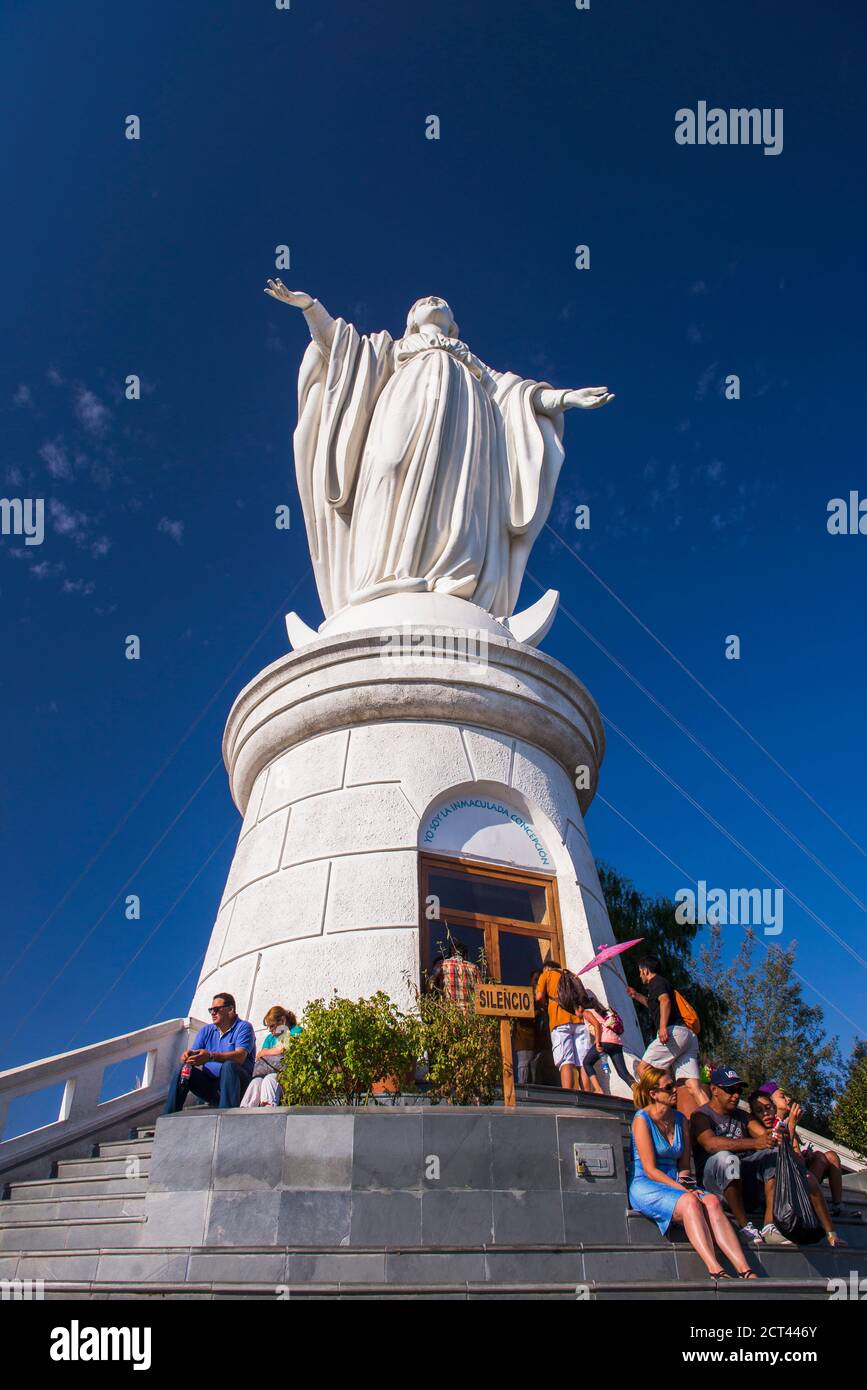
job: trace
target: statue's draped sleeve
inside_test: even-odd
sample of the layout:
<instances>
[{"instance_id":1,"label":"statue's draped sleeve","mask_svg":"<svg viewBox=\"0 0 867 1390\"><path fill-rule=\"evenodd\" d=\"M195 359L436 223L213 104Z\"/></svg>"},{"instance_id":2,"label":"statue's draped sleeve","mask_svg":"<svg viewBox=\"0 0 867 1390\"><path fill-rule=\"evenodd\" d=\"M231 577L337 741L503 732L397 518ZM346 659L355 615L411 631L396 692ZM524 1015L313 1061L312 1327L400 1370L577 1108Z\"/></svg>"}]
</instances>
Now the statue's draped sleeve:
<instances>
[{"instance_id":1,"label":"statue's draped sleeve","mask_svg":"<svg viewBox=\"0 0 867 1390\"><path fill-rule=\"evenodd\" d=\"M298 422L294 436L296 474L315 577L326 618L348 602L349 527L354 489L373 411L379 395L394 369L392 337L386 332L362 336L352 325L339 318L334 323L333 338L327 355L316 341L310 342L303 360L298 382Z\"/></svg>"},{"instance_id":2,"label":"statue's draped sleeve","mask_svg":"<svg viewBox=\"0 0 867 1390\"><path fill-rule=\"evenodd\" d=\"M536 402L541 383L525 380L511 373L502 374L491 372L495 382L494 399L503 428L509 487L507 523L510 534L507 617L514 611L531 549L550 512L557 482L565 455L563 444L563 410L556 410L551 414L539 413Z\"/></svg>"}]
</instances>

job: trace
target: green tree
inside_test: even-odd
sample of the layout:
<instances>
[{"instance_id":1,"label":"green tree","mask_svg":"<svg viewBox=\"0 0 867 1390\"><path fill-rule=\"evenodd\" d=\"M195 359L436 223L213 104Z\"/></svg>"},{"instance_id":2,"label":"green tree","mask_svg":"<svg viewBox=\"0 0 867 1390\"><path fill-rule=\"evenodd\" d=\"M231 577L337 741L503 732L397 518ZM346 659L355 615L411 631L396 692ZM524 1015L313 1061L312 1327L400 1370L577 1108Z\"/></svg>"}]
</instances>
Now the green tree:
<instances>
[{"instance_id":1,"label":"green tree","mask_svg":"<svg viewBox=\"0 0 867 1390\"><path fill-rule=\"evenodd\" d=\"M859 1039L855 1045L848 1067L847 1082L834 1110L831 1122L831 1133L836 1140L851 1149L867 1162L867 1043Z\"/></svg>"},{"instance_id":2,"label":"green tree","mask_svg":"<svg viewBox=\"0 0 867 1390\"><path fill-rule=\"evenodd\" d=\"M722 960L722 930L718 925L709 927L709 937L698 956L698 973L705 987L716 991L726 1008L722 1025L715 1040L714 1061L734 1067L752 1089L773 1078L804 1106L804 1124L826 1134L840 1084L842 1065L836 1037L827 1038L822 1008L805 1002L800 981L794 972L796 942L785 948L774 945L757 951L758 939L751 930L746 931L735 959L726 967Z\"/></svg>"},{"instance_id":3,"label":"green tree","mask_svg":"<svg viewBox=\"0 0 867 1390\"><path fill-rule=\"evenodd\" d=\"M682 923L677 920L675 903L670 899L660 897L654 899L638 891L631 882L608 865L599 864L598 872L615 938L622 942L638 937L644 937L641 945L620 957L629 985L644 993L638 975L638 961L644 953L659 956L665 975L696 1009L700 1017L702 1050L713 1049L722 1033L726 1004L716 991L697 978L692 959L692 947L700 928L698 924ZM651 1039L651 1023L647 1011L638 1009L639 1022L646 1041Z\"/></svg>"}]
</instances>

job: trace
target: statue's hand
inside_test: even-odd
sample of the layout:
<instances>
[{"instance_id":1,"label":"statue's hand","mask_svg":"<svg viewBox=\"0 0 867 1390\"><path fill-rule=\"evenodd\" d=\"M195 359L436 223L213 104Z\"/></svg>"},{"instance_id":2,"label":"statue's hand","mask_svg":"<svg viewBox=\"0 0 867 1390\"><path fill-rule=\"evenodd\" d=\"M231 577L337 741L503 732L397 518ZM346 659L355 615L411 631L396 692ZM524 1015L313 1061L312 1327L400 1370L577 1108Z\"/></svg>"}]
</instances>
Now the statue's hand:
<instances>
[{"instance_id":1,"label":"statue's hand","mask_svg":"<svg viewBox=\"0 0 867 1390\"><path fill-rule=\"evenodd\" d=\"M609 392L607 386L576 389L568 392L563 401L564 408L570 408L595 409L613 400L615 396Z\"/></svg>"},{"instance_id":2,"label":"statue's hand","mask_svg":"<svg viewBox=\"0 0 867 1390\"><path fill-rule=\"evenodd\" d=\"M292 291L286 288L280 279L269 279L264 292L272 297L304 311L310 308L314 301L314 297L303 291Z\"/></svg>"}]
</instances>

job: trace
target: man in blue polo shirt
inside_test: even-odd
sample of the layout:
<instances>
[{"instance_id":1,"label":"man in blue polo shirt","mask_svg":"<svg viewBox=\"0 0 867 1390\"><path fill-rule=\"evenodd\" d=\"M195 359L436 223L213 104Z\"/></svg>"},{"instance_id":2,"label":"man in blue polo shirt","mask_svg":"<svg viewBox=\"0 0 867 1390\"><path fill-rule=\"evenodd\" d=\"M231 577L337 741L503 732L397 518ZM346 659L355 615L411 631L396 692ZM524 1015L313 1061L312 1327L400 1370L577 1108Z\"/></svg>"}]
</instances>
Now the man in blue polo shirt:
<instances>
[{"instance_id":1,"label":"man in blue polo shirt","mask_svg":"<svg viewBox=\"0 0 867 1390\"><path fill-rule=\"evenodd\" d=\"M234 996L225 993L215 995L209 1010L212 1021L200 1029L191 1048L182 1054L180 1068L169 1088L165 1114L173 1113L182 1109L189 1091L213 1106L226 1109L238 1107L251 1078L255 1059L255 1033L250 1023L237 1017Z\"/></svg>"}]
</instances>

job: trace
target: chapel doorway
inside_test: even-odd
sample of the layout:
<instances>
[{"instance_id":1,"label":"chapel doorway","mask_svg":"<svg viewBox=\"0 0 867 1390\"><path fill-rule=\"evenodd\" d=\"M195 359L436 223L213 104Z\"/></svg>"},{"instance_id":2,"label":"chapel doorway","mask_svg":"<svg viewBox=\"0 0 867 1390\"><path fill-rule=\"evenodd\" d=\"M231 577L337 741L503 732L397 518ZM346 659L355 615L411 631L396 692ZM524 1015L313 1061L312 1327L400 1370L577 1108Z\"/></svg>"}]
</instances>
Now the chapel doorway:
<instances>
[{"instance_id":1,"label":"chapel doorway","mask_svg":"<svg viewBox=\"0 0 867 1390\"><path fill-rule=\"evenodd\" d=\"M558 964L563 958L555 877L509 866L422 854L420 858L421 913L420 918L421 971L422 989L427 988L437 960L451 956L459 943L465 948L466 956L478 966L484 980L514 985L529 985L548 959ZM546 1020L542 1017L536 1026L517 1023L513 1050L533 1052L532 1079L541 1084L560 1084L552 1056Z\"/></svg>"}]
</instances>

